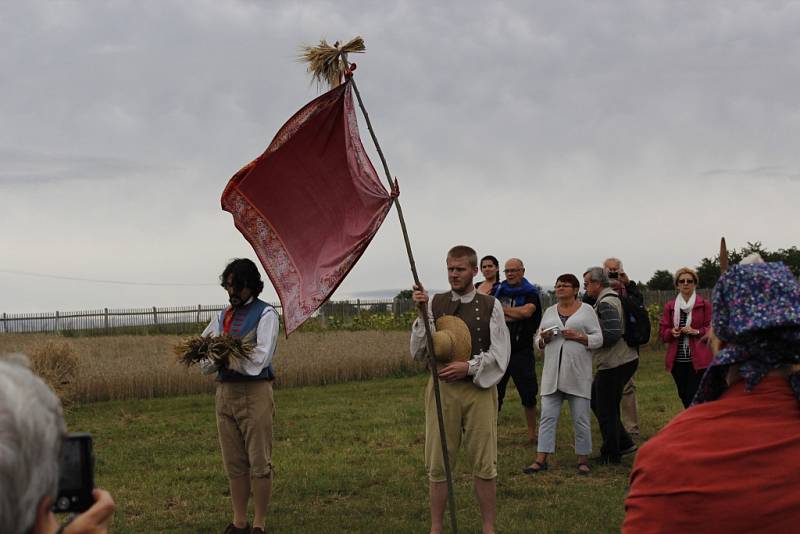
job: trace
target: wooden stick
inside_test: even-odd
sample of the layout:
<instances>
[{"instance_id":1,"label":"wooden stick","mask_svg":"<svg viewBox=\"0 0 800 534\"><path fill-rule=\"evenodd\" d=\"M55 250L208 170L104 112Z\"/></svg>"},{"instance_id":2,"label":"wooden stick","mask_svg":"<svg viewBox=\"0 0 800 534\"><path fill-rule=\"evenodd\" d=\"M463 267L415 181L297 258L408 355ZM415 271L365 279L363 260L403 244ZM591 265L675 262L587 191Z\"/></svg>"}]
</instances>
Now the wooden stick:
<instances>
[{"instance_id":1,"label":"wooden stick","mask_svg":"<svg viewBox=\"0 0 800 534\"><path fill-rule=\"evenodd\" d=\"M430 328L427 304L419 307L425 330L426 341L428 356L428 365L431 371L442 450L448 489L448 500L452 530L453 534L457 533L457 525L453 483L444 425L439 382L433 344L432 332ZM351 83L372 139L383 166L390 190L394 189L394 184L386 160L373 129L370 119L352 74L345 83ZM401 226L410 267L415 284L420 288L422 288L418 275L402 210L398 197L393 198ZM342 53L342 58L347 69L350 68L346 53Z\"/></svg>"},{"instance_id":2,"label":"wooden stick","mask_svg":"<svg viewBox=\"0 0 800 534\"><path fill-rule=\"evenodd\" d=\"M721 238L719 260L720 264L720 273L723 274L727 271L729 264L728 251L727 253L726 241L724 237Z\"/></svg>"}]
</instances>

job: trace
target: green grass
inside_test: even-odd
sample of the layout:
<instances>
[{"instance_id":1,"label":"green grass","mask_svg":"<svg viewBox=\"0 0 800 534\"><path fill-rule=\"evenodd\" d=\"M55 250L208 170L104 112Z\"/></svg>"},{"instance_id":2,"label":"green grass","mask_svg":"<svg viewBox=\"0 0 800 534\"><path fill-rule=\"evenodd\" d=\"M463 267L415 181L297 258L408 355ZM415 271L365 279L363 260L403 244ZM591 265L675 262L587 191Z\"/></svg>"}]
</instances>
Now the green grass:
<instances>
[{"instance_id":1,"label":"green grass","mask_svg":"<svg viewBox=\"0 0 800 534\"><path fill-rule=\"evenodd\" d=\"M267 520L272 532L426 532L428 527L427 485L423 459L424 425L423 396L425 375L327 386L278 389L275 393L277 410L273 459L276 468L273 499ZM218 450L211 395L134 401L117 401L74 406L67 415L70 430L91 432L95 438L97 484L111 491L118 505L113 531L121 533L160 532L219 533L231 516L226 483ZM523 414L516 391L511 387L499 423L498 532L618 532L623 518L623 505L631 459L626 459L621 466L596 466L589 478L576 476L571 423L566 408L560 420L557 451L549 471L535 476L523 475L520 468L531 462L536 451L526 443ZM637 377L642 439L650 437L681 408L670 377L664 370L661 352L645 352ZM461 462L456 469L456 499L460 532L480 532L479 515L469 476ZM595 455L599 449L600 439L593 419Z\"/></svg>"}]
</instances>

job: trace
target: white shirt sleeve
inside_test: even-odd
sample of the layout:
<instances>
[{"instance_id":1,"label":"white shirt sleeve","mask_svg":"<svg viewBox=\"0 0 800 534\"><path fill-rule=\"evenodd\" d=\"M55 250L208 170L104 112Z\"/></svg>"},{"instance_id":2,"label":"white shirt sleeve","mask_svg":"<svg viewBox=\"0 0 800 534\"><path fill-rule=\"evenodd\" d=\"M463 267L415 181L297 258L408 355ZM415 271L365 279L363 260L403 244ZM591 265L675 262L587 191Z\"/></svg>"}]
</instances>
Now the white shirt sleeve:
<instances>
[{"instance_id":1,"label":"white shirt sleeve","mask_svg":"<svg viewBox=\"0 0 800 534\"><path fill-rule=\"evenodd\" d=\"M509 330L506 325L502 307L499 301L495 299L490 322L490 328L491 344L488 351L474 355L469 362L470 366L468 374L474 377L472 382L477 386L483 388L489 388L494 386L502 379L509 362L511 347Z\"/></svg>"},{"instance_id":2,"label":"white shirt sleeve","mask_svg":"<svg viewBox=\"0 0 800 534\"><path fill-rule=\"evenodd\" d=\"M603 337L601 327L597 315L589 305L584 303L584 306L590 308L586 314L587 318L586 322L587 346L588 349L599 349L603 344Z\"/></svg>"},{"instance_id":3,"label":"white shirt sleeve","mask_svg":"<svg viewBox=\"0 0 800 534\"><path fill-rule=\"evenodd\" d=\"M225 311L224 308L217 316L213 317L210 322L201 334L202 337L211 336L219 336L218 326ZM199 361L199 366L203 374L213 374L218 370L218 366L206 358Z\"/></svg>"},{"instance_id":4,"label":"white shirt sleeve","mask_svg":"<svg viewBox=\"0 0 800 534\"><path fill-rule=\"evenodd\" d=\"M279 317L275 309L268 305L262 313L261 317L257 326L257 343L251 354L251 360L246 360L242 362L238 371L243 374L253 376L257 375L270 364L273 358L279 333Z\"/></svg>"},{"instance_id":5,"label":"white shirt sleeve","mask_svg":"<svg viewBox=\"0 0 800 534\"><path fill-rule=\"evenodd\" d=\"M410 342L410 353L413 358L418 361L427 361L428 356L427 351L427 345L424 326L421 317L418 317L412 325L412 330ZM431 332L435 332L435 323L433 322L432 305L432 299L428 299L428 315Z\"/></svg>"}]
</instances>

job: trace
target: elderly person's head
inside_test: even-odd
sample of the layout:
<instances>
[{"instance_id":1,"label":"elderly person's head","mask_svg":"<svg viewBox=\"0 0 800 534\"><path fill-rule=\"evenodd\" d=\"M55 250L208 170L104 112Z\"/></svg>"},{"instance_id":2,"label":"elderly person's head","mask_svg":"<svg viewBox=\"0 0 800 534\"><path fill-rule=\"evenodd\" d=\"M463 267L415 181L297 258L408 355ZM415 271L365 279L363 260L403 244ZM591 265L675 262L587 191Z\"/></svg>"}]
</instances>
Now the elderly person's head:
<instances>
[{"instance_id":1,"label":"elderly person's head","mask_svg":"<svg viewBox=\"0 0 800 534\"><path fill-rule=\"evenodd\" d=\"M0 533L22 533L32 531L40 512L48 512L58 491L60 452L66 429L59 400L45 383L33 374L27 366L27 360L21 355L0 355Z\"/></svg>"},{"instance_id":2,"label":"elderly person's head","mask_svg":"<svg viewBox=\"0 0 800 534\"><path fill-rule=\"evenodd\" d=\"M779 262L735 265L719 279L713 293L713 313L712 326L720 348L703 379L694 402L699 403L716 399L727 389L730 371L734 379L743 378L747 391L751 390L771 371L780 371L787 375L790 384L796 396L800 400L800 319L800 283L786 266Z\"/></svg>"},{"instance_id":3,"label":"elderly person's head","mask_svg":"<svg viewBox=\"0 0 800 534\"><path fill-rule=\"evenodd\" d=\"M603 267L596 266L588 268L583 274L584 282L584 287L588 295L593 298L597 298L604 288L609 287L610 283L607 273Z\"/></svg>"},{"instance_id":4,"label":"elderly person's head","mask_svg":"<svg viewBox=\"0 0 800 534\"><path fill-rule=\"evenodd\" d=\"M682 267L676 271L674 280L676 287L684 300L688 300L694 292L699 280L697 272L695 270L688 267Z\"/></svg>"},{"instance_id":5,"label":"elderly person's head","mask_svg":"<svg viewBox=\"0 0 800 534\"><path fill-rule=\"evenodd\" d=\"M573 302L577 297L580 287L579 281L575 275L568 273L559 275L554 286L556 298L562 302Z\"/></svg>"}]
</instances>

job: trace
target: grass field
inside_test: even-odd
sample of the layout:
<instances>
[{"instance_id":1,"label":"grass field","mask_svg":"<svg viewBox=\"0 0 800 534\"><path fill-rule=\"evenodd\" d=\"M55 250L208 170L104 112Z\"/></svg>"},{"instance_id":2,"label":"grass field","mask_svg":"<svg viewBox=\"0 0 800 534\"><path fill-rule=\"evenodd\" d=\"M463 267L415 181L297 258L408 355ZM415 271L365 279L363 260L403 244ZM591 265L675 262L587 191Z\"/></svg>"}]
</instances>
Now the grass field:
<instances>
[{"instance_id":1,"label":"grass field","mask_svg":"<svg viewBox=\"0 0 800 534\"><path fill-rule=\"evenodd\" d=\"M277 388L275 394L277 409L273 459L276 466L273 501L268 520L269 531L296 533L335 532L426 532L428 527L427 486L423 460L423 392L425 375L310 387ZM204 395L74 405L68 412L69 429L94 433L98 484L112 491L118 505L113 531L123 533L166 532L201 533L221 532L230 515L227 488L216 441L212 396ZM626 459L621 466L597 466L589 478L575 475L571 422L565 410L558 431L558 449L548 472L536 476L522 475L521 468L532 460L535 448L526 444L523 416L515 390L511 388L499 425L498 532L618 532L623 516L623 505L631 459ZM681 409L671 378L664 370L661 351L644 352L637 377L643 440L651 436ZM479 532L479 516L469 476L460 464L456 470L456 499L461 532ZM599 436L593 420L595 453L599 448Z\"/></svg>"}]
</instances>

